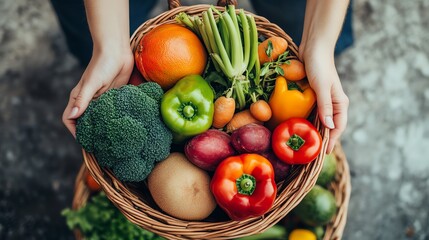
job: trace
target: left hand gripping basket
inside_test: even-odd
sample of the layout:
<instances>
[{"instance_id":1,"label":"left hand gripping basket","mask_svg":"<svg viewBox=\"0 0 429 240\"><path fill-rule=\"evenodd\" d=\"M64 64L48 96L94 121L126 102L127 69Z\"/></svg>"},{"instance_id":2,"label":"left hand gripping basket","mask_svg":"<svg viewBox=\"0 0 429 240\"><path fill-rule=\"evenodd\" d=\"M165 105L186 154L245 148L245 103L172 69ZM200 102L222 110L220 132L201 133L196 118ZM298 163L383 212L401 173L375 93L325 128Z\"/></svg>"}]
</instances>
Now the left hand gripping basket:
<instances>
[{"instance_id":1,"label":"left hand gripping basket","mask_svg":"<svg viewBox=\"0 0 429 240\"><path fill-rule=\"evenodd\" d=\"M120 181L107 169L100 168L93 154L83 151L84 161L90 173L101 186L108 197L130 221L148 230L158 234L168 239L231 239L259 233L269 228L278 222L290 212L314 186L322 166L329 137L329 131L322 125L317 116L313 114L313 123L320 133L323 139L322 150L316 160L309 164L293 168L291 177L278 185L278 193L273 206L264 216L251 218L243 221L222 220L216 221L188 221L175 218L159 210L151 198L149 192L130 184L126 184ZM134 33L131 38L131 47L134 52L142 36L158 25L168 23L173 23L176 15L181 12L185 12L190 15L199 15L210 7L209 5L180 6L180 1L174 0L169 0L170 10L163 13L158 16L143 23ZM259 34L266 37L279 36L288 41L290 54L294 56L298 56L298 49L291 39L281 28L262 17L253 14L249 12L244 12L254 16ZM217 8L220 9L227 4L238 4L234 1L219 1Z\"/></svg>"}]
</instances>

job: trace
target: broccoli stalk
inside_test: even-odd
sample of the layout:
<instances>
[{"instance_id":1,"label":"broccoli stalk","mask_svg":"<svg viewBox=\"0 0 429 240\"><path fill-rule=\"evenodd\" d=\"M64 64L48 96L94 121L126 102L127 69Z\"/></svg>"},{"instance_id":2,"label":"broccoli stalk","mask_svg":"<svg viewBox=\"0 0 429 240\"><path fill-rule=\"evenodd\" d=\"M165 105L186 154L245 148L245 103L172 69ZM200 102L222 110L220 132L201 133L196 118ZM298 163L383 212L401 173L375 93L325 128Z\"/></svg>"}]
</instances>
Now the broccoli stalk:
<instances>
[{"instance_id":1,"label":"broccoli stalk","mask_svg":"<svg viewBox=\"0 0 429 240\"><path fill-rule=\"evenodd\" d=\"M94 154L100 166L111 168L114 174L122 181L137 182L142 181L146 178L153 168L155 163L160 161L166 158L170 152L170 148L172 141L172 134L162 121L159 109L163 92L160 86L153 82L147 82L138 86L126 85L118 89L112 89L104 93L97 99L92 101L82 116L77 120L76 131L76 139L86 151Z\"/></svg>"}]
</instances>

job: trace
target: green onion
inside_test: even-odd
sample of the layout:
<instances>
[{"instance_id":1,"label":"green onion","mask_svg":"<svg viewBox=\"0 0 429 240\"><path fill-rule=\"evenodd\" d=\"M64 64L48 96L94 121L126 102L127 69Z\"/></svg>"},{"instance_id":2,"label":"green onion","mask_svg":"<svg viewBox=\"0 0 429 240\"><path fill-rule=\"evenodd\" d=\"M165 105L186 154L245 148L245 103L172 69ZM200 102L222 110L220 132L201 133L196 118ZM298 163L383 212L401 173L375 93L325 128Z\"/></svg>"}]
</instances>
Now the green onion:
<instances>
[{"instance_id":1,"label":"green onion","mask_svg":"<svg viewBox=\"0 0 429 240\"><path fill-rule=\"evenodd\" d=\"M237 108L242 109L255 97L255 91L261 89L260 82L260 73L261 71L258 56L258 34L254 17L250 15L246 15L242 9L237 12L234 5L228 5L223 12L212 6L208 10L203 12L201 17L196 16L190 17L183 12L176 17L176 21L188 27L198 34L202 39L217 71L221 71L229 80L230 85L224 94L234 97L237 101Z\"/></svg>"}]
</instances>

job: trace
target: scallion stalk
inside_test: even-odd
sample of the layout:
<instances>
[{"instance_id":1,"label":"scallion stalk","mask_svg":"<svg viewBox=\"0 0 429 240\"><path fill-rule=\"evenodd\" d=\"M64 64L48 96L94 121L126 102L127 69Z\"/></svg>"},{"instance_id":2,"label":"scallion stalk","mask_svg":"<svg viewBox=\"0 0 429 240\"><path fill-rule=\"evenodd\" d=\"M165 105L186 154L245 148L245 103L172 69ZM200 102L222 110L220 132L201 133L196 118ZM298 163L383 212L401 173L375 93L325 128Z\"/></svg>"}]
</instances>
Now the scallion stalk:
<instances>
[{"instance_id":1,"label":"scallion stalk","mask_svg":"<svg viewBox=\"0 0 429 240\"><path fill-rule=\"evenodd\" d=\"M242 109L246 106L247 102L255 98L254 87L260 88L260 66L258 56L258 34L254 17L250 15L246 15L243 10L237 12L234 6L230 5L222 12L217 9L213 6L206 11L202 13L202 17L194 16L189 18L185 13L177 15L176 20L188 27L198 34L202 39L212 59L215 67L217 71L221 71L230 81L230 86L224 94L234 97L237 101L237 108ZM248 80L251 75L252 83Z\"/></svg>"}]
</instances>

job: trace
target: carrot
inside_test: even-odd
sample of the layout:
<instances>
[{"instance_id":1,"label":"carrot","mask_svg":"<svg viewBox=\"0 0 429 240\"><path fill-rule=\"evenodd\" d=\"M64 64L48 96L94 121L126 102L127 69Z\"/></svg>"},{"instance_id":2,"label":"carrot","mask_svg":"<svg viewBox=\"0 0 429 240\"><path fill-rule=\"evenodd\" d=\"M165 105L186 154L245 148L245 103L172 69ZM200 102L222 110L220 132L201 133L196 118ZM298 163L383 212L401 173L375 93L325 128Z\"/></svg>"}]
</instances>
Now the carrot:
<instances>
[{"instance_id":1,"label":"carrot","mask_svg":"<svg viewBox=\"0 0 429 240\"><path fill-rule=\"evenodd\" d=\"M217 99L216 100L214 104L214 110L213 121L212 126L215 128L222 128L229 122L230 122L234 114L235 110L235 102L234 98L230 98L223 96L222 96Z\"/></svg>"},{"instance_id":2,"label":"carrot","mask_svg":"<svg viewBox=\"0 0 429 240\"><path fill-rule=\"evenodd\" d=\"M288 46L288 44L286 40L280 37L274 36L265 40L261 43L259 44L258 49L258 55L260 63L261 64L263 64L267 62L271 62L276 60L281 54L285 52Z\"/></svg>"},{"instance_id":3,"label":"carrot","mask_svg":"<svg viewBox=\"0 0 429 240\"><path fill-rule=\"evenodd\" d=\"M254 118L260 121L264 122L268 121L271 117L272 116L272 112L270 107L268 103L264 100L259 100L251 104L250 108L250 112Z\"/></svg>"},{"instance_id":4,"label":"carrot","mask_svg":"<svg viewBox=\"0 0 429 240\"><path fill-rule=\"evenodd\" d=\"M293 81L297 81L301 80L306 77L306 74L304 64L300 61L296 59L291 59L290 61L289 59L289 64L286 63L281 65L280 67L282 68L284 73L284 77L288 80Z\"/></svg>"},{"instance_id":5,"label":"carrot","mask_svg":"<svg viewBox=\"0 0 429 240\"><path fill-rule=\"evenodd\" d=\"M252 123L262 124L262 122L255 119L251 114L249 109L242 111L235 114L231 120L227 125L226 128L227 128L227 132L232 132L237 129L245 125Z\"/></svg>"}]
</instances>

